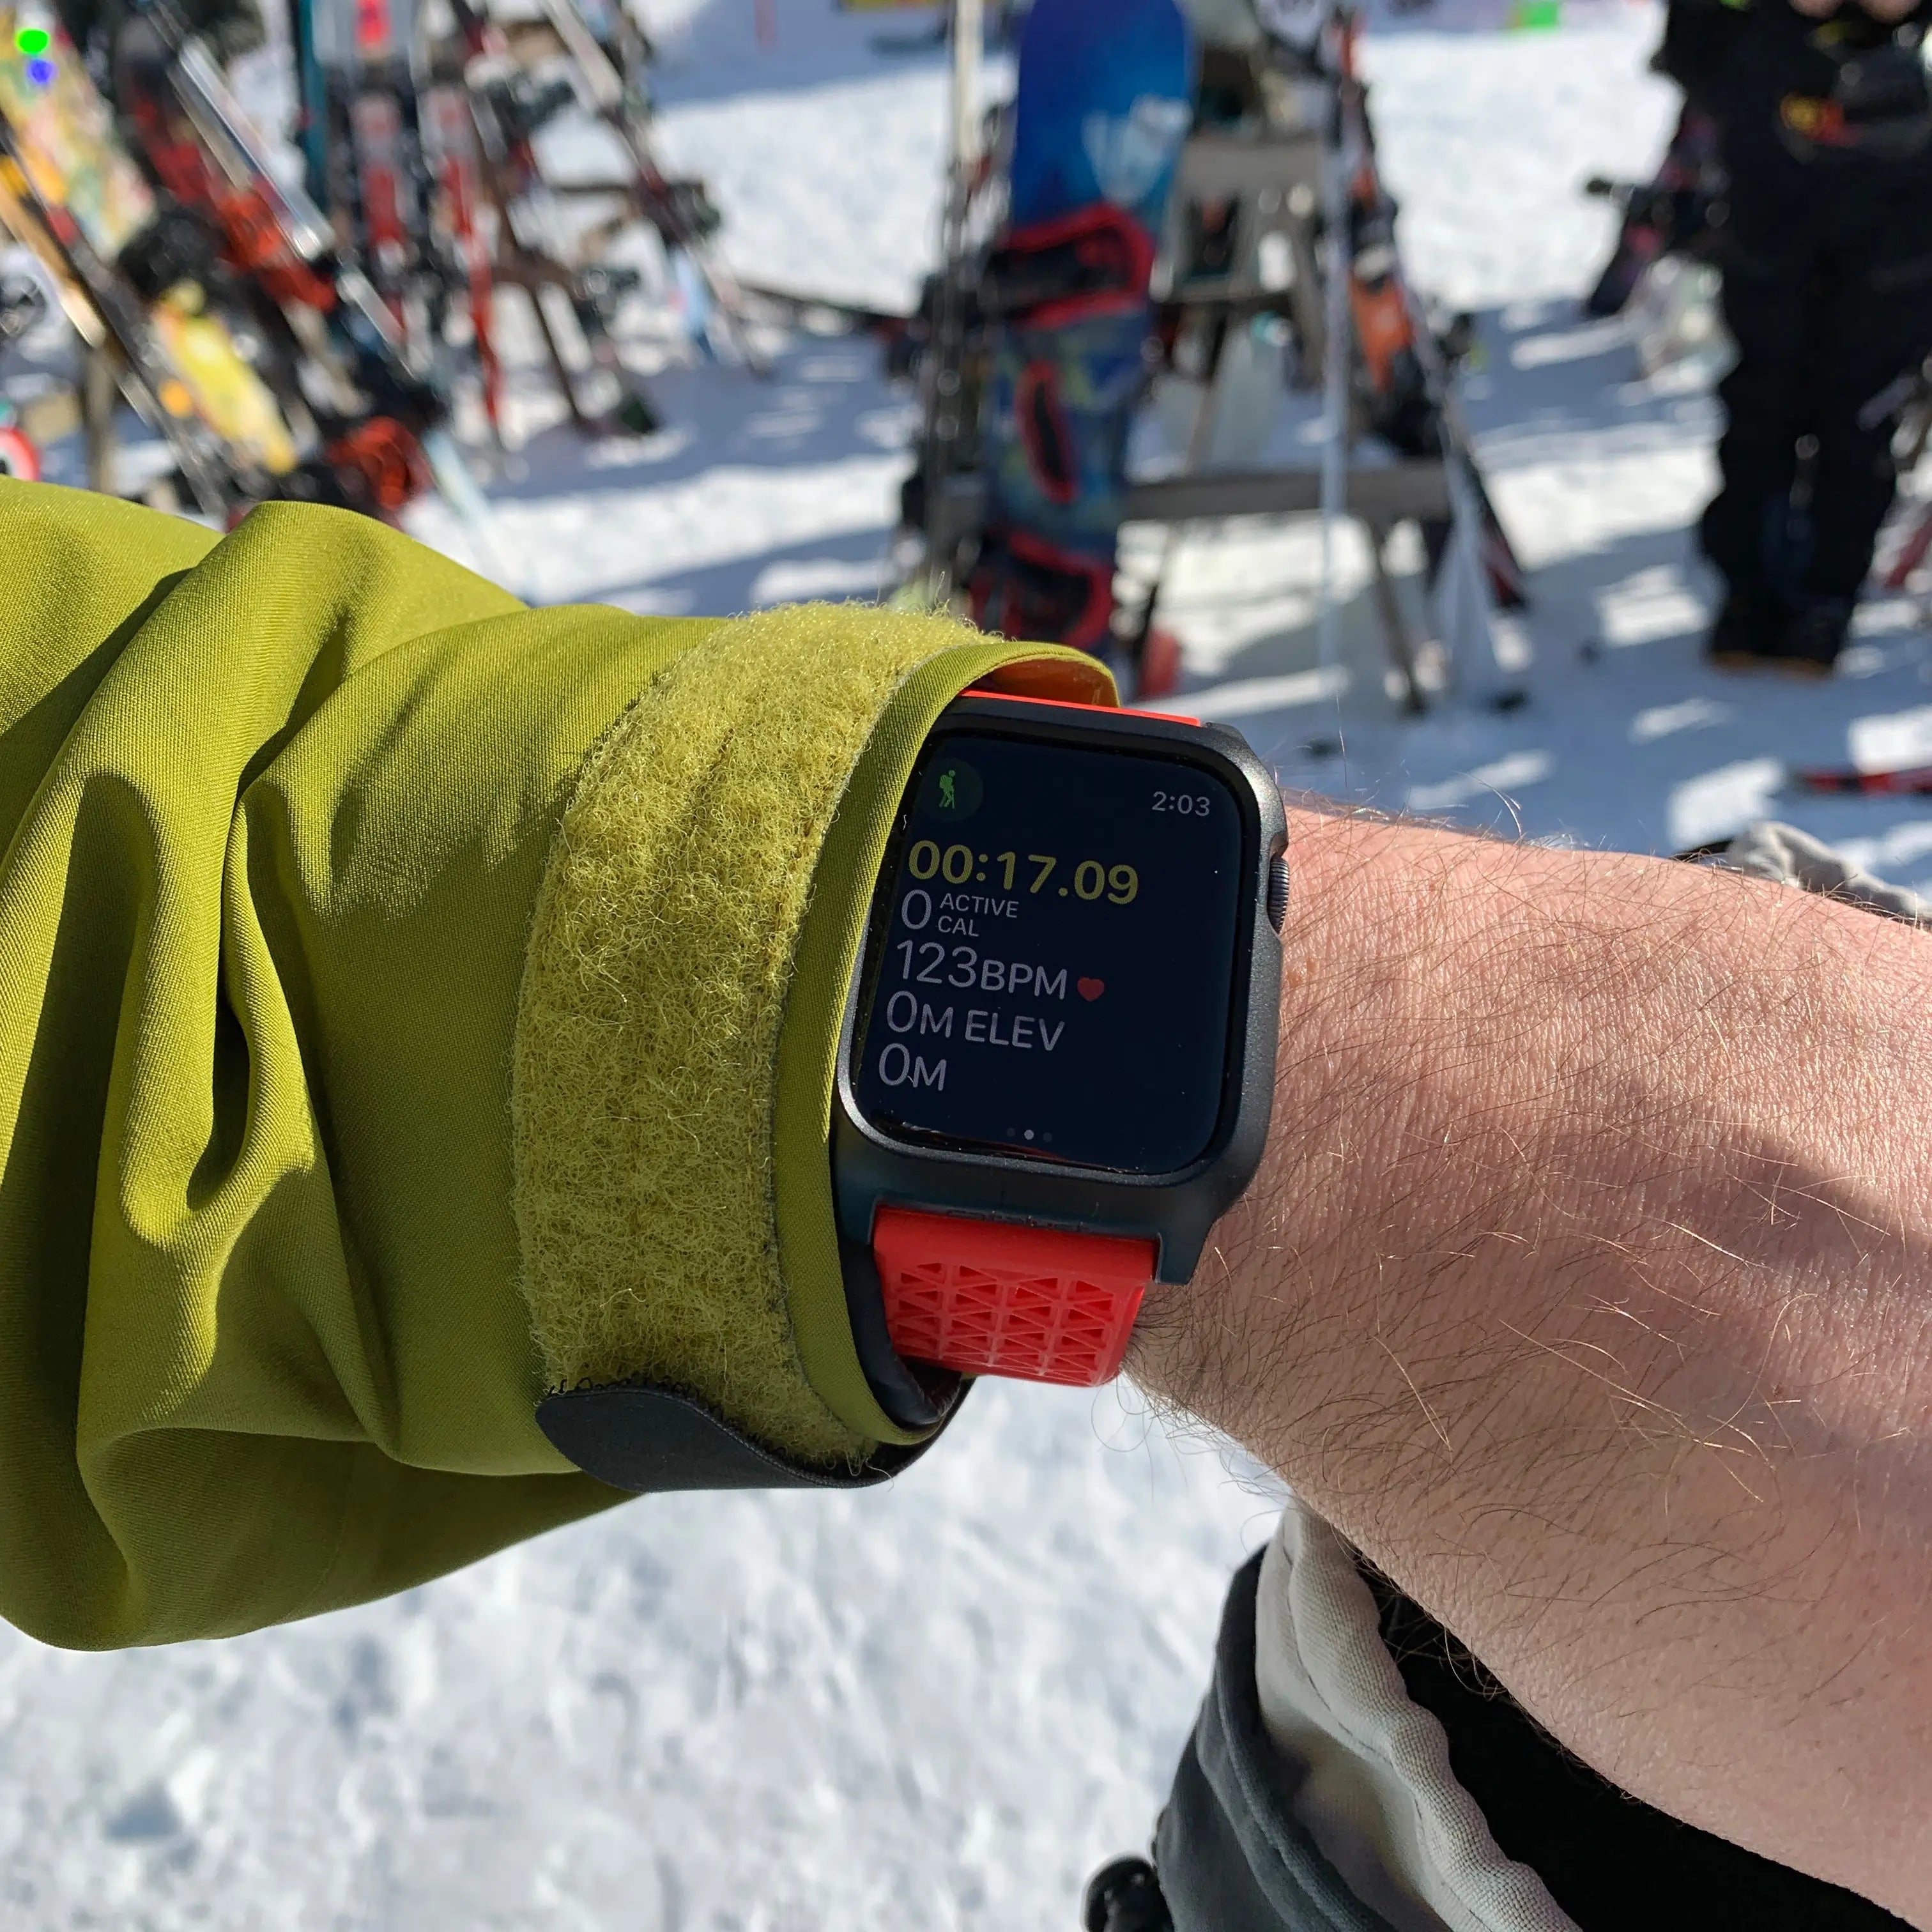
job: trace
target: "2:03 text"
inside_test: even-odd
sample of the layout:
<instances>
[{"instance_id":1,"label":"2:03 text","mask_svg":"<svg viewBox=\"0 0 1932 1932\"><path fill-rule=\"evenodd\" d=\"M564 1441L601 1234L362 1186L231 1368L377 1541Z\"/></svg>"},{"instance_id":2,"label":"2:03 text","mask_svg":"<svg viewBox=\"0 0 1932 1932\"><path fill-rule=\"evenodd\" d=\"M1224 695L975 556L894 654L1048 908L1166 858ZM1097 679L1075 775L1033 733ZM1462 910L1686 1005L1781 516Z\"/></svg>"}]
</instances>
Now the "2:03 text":
<instances>
[{"instance_id":1,"label":"2:03 text","mask_svg":"<svg viewBox=\"0 0 1932 1932\"><path fill-rule=\"evenodd\" d=\"M1184 816L1204 818L1210 814L1212 799L1208 796L1156 790L1153 795L1152 810L1157 813L1171 813Z\"/></svg>"}]
</instances>

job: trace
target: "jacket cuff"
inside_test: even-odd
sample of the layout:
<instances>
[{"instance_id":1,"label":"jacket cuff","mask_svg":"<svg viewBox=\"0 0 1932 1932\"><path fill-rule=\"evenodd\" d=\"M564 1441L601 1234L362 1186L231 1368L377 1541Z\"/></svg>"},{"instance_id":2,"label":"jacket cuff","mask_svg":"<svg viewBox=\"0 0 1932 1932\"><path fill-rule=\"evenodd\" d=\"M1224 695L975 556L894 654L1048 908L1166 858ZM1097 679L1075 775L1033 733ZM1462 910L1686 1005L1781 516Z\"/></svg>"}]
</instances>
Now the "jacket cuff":
<instances>
[{"instance_id":1,"label":"jacket cuff","mask_svg":"<svg viewBox=\"0 0 1932 1932\"><path fill-rule=\"evenodd\" d=\"M514 1044L514 1198L524 1296L549 1390L642 1384L676 1392L750 1438L806 1466L856 1470L878 1447L919 1439L890 1422L866 1383L846 1316L830 1190L829 1135L836 1044L845 994L897 802L920 746L944 705L974 681L1018 678L1041 694L1111 704L1107 673L1084 654L985 638L946 620L815 606L767 614L720 626L651 684L586 761L547 864L526 955Z\"/></svg>"}]
</instances>

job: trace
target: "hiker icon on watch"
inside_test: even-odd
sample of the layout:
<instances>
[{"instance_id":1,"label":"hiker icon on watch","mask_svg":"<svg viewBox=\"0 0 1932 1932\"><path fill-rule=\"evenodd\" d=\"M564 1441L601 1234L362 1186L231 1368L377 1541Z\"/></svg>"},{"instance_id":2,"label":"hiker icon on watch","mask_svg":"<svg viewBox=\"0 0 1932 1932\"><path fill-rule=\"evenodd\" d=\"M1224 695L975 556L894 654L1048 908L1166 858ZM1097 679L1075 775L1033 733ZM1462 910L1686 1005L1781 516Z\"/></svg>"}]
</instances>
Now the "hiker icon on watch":
<instances>
[{"instance_id":1,"label":"hiker icon on watch","mask_svg":"<svg viewBox=\"0 0 1932 1932\"><path fill-rule=\"evenodd\" d=\"M970 818L978 812L984 800L984 783L977 769L968 760L956 758L942 761L934 768L926 780L927 808L944 821L956 824Z\"/></svg>"}]
</instances>

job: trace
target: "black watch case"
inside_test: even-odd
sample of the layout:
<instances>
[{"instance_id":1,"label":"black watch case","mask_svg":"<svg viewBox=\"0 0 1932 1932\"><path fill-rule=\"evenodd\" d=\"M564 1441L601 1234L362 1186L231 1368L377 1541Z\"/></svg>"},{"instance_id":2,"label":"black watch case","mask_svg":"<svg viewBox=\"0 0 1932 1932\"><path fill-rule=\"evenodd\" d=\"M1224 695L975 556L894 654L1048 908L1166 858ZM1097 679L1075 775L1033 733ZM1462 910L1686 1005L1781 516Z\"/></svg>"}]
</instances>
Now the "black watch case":
<instances>
[{"instance_id":1,"label":"black watch case","mask_svg":"<svg viewBox=\"0 0 1932 1932\"><path fill-rule=\"evenodd\" d=\"M848 993L838 1048L831 1141L832 1180L848 1308L861 1363L882 1408L903 1428L929 1428L944 1418L958 1382L903 1363L890 1347L871 1247L874 1213L882 1204L988 1220L1156 1240L1158 1281L1178 1285L1191 1279L1210 1228L1252 1180L1265 1144L1274 1089L1283 922L1288 896L1286 826L1280 790L1240 734L1229 728L1147 712L968 694L946 709L928 742L961 731L1078 748L1150 754L1217 777L1233 798L1240 822L1240 865L1221 1096L1212 1136L1201 1155L1172 1172L1135 1173L896 1135L868 1119L856 1094L852 1060L863 998L888 941L918 770L902 799Z\"/></svg>"}]
</instances>

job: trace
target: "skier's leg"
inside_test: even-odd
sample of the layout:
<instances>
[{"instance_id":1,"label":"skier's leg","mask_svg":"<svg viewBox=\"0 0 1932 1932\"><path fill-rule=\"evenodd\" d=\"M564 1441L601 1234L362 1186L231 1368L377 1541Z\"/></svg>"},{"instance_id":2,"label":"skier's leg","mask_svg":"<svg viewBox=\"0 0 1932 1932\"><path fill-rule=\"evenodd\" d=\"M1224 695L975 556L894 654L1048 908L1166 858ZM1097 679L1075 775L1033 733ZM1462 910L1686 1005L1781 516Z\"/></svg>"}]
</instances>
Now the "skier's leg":
<instances>
[{"instance_id":1,"label":"skier's leg","mask_svg":"<svg viewBox=\"0 0 1932 1932\"><path fill-rule=\"evenodd\" d=\"M1811 266L1805 254L1760 253L1740 245L1724 264L1722 302L1724 320L1737 345L1737 362L1718 386L1726 418L1717 451L1722 485L1700 521L1700 547L1725 582L1726 613L1735 622L1736 638L1713 635L1714 651L1732 643L1745 653L1769 648L1783 604L1774 571L1784 542L1804 406L1804 375Z\"/></svg>"},{"instance_id":2,"label":"skier's leg","mask_svg":"<svg viewBox=\"0 0 1932 1932\"><path fill-rule=\"evenodd\" d=\"M1812 513L1814 539L1801 590L1805 605L1824 608L1837 619L1839 638L1869 568L1878 530L1894 497L1897 479L1891 442L1913 376L1932 343L1932 191L1904 196L1888 208L1868 244L1848 250L1832 290L1820 390Z\"/></svg>"},{"instance_id":3,"label":"skier's leg","mask_svg":"<svg viewBox=\"0 0 1932 1932\"><path fill-rule=\"evenodd\" d=\"M1798 438L1807 428L1807 339L1810 331L1812 252L1802 219L1802 190L1786 180L1742 174L1734 191L1724 254L1724 320L1737 346L1737 363L1717 388L1726 416L1717 453L1721 484L1697 530L1704 553L1724 580L1726 596L1709 644L1715 659L1759 656L1773 652L1786 608L1778 568L1785 552Z\"/></svg>"}]
</instances>

